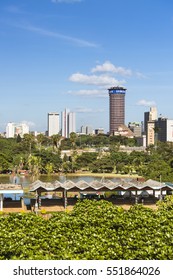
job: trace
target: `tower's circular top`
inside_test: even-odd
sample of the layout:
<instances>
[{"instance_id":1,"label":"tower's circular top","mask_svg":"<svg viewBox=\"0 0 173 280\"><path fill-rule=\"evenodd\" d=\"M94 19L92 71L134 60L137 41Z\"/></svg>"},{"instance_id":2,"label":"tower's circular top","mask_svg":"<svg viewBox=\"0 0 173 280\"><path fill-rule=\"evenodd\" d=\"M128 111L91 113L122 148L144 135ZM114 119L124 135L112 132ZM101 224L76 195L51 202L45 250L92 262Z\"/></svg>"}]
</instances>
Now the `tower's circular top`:
<instances>
[{"instance_id":1,"label":"tower's circular top","mask_svg":"<svg viewBox=\"0 0 173 280\"><path fill-rule=\"evenodd\" d=\"M123 87L117 86L116 87L112 87L108 89L110 95L111 94L125 94L127 89Z\"/></svg>"}]
</instances>

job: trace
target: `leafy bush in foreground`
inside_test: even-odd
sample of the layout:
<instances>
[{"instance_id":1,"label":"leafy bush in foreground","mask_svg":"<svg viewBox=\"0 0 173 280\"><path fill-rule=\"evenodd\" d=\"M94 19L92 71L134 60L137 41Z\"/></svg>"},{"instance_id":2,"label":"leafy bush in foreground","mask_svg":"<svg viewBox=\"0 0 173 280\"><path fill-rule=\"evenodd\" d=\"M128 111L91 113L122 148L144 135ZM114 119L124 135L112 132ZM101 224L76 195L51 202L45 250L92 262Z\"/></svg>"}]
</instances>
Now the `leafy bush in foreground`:
<instances>
[{"instance_id":1,"label":"leafy bush in foreground","mask_svg":"<svg viewBox=\"0 0 173 280\"><path fill-rule=\"evenodd\" d=\"M70 213L55 213L47 220L41 216L33 214L11 214L0 217L0 259L19 259L28 260L32 259L67 260L87 259L108 260L114 259L121 260L139 259L148 260L154 259L163 260L173 259L173 209L168 209L161 207L156 211L144 207L140 205L134 205L127 211L120 207L117 207L110 203L105 201L94 201L87 200L78 203Z\"/></svg>"}]
</instances>

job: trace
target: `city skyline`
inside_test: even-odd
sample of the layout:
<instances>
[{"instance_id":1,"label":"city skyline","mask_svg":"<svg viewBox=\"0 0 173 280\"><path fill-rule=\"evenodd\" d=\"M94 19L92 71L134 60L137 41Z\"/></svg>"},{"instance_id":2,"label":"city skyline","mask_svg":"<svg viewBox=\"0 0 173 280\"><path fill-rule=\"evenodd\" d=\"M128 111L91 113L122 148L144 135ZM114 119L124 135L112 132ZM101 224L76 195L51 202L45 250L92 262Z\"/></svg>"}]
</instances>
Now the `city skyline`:
<instances>
[{"instance_id":1,"label":"city skyline","mask_svg":"<svg viewBox=\"0 0 173 280\"><path fill-rule=\"evenodd\" d=\"M66 1L44 0L7 0L0 3L1 18L0 23L0 36L1 40L0 49L0 88L1 92L0 121L0 132L5 131L6 124L10 122L20 123L24 121L29 124L31 130L45 131L47 127L47 112L60 112L69 107L71 111L76 112L77 130L84 124L96 128L103 127L105 132L109 132L109 101L108 88L115 86L127 87L125 123L136 121L142 121L144 112L154 105L158 108L158 112L168 118L173 120L172 103L173 99L172 95L173 89L172 77L173 53L173 4L171 0L146 1L111 0L107 1L91 0Z\"/></svg>"}]
</instances>

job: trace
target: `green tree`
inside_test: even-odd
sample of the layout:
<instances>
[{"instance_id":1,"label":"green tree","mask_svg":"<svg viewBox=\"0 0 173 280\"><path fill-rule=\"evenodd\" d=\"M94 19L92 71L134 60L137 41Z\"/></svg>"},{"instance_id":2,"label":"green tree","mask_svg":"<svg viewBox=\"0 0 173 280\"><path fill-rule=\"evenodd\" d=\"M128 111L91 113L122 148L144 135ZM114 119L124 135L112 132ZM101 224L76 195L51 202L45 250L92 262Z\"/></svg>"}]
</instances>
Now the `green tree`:
<instances>
[{"instance_id":1,"label":"green tree","mask_svg":"<svg viewBox=\"0 0 173 280\"><path fill-rule=\"evenodd\" d=\"M33 155L29 155L28 162L29 172L33 177L37 177L40 173L41 167L41 158Z\"/></svg>"},{"instance_id":2,"label":"green tree","mask_svg":"<svg viewBox=\"0 0 173 280\"><path fill-rule=\"evenodd\" d=\"M53 148L54 149L58 150L56 149L58 149L60 145L61 135L59 134L54 134L56 135L52 135L51 137Z\"/></svg>"},{"instance_id":3,"label":"green tree","mask_svg":"<svg viewBox=\"0 0 173 280\"><path fill-rule=\"evenodd\" d=\"M71 132L70 135L70 140L72 149L75 149L76 147L77 134L75 132Z\"/></svg>"},{"instance_id":4,"label":"green tree","mask_svg":"<svg viewBox=\"0 0 173 280\"><path fill-rule=\"evenodd\" d=\"M53 173L54 171L54 167L52 163L48 162L45 167L46 173L49 175Z\"/></svg>"},{"instance_id":5,"label":"green tree","mask_svg":"<svg viewBox=\"0 0 173 280\"><path fill-rule=\"evenodd\" d=\"M29 153L30 155L33 147L34 147L35 141L35 136L31 134L24 134L23 137L23 141L22 141L24 146Z\"/></svg>"}]
</instances>

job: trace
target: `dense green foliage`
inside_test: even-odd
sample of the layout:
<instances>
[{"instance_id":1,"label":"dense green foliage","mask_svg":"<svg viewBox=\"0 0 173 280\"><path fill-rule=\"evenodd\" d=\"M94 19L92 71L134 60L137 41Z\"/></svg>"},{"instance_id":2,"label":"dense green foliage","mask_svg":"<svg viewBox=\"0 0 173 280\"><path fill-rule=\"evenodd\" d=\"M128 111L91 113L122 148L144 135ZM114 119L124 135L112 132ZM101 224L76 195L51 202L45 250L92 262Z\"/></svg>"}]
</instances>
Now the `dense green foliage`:
<instances>
[{"instance_id":1,"label":"dense green foliage","mask_svg":"<svg viewBox=\"0 0 173 280\"><path fill-rule=\"evenodd\" d=\"M166 207L167 201L161 202L157 211L152 210L141 205L137 205L133 206L127 211L120 207L117 207L110 203L105 201L93 201L87 200L77 203L72 212L61 212L53 214L48 220L41 216L33 214L11 214L0 217L0 260L16 259L31 260L29 259L70 260L88 259L95 260L131 260L173 260L173 201L170 197L168 210Z\"/></svg>"},{"instance_id":2,"label":"dense green foliage","mask_svg":"<svg viewBox=\"0 0 173 280\"><path fill-rule=\"evenodd\" d=\"M0 138L0 173L7 173L10 171L20 172L20 170L28 170L29 174L36 176L42 173L48 174L61 172L68 173L72 173L78 171L89 171L95 173L135 174L143 177L146 179L150 178L156 180L169 181L173 181L173 147L172 143L157 143L157 146L151 146L146 149L146 151L133 151L129 153L120 150L120 145L135 146L135 139L129 139L124 137L103 135L89 136L85 135L79 136L72 132L69 139L62 139L60 135L54 135L51 137L47 137L43 135L34 136L26 133L22 139L18 137L11 139ZM71 155L66 156L66 149L70 149Z\"/></svg>"}]
</instances>

